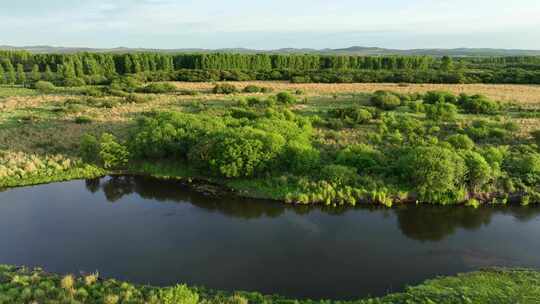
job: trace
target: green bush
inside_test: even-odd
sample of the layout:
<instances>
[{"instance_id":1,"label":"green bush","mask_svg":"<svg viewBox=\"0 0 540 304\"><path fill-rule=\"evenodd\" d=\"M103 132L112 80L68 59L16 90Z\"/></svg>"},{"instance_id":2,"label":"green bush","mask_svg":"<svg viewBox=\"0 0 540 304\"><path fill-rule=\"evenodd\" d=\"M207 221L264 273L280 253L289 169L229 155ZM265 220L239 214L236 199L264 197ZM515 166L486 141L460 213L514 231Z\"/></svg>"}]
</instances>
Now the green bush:
<instances>
[{"instance_id":1,"label":"green bush","mask_svg":"<svg viewBox=\"0 0 540 304\"><path fill-rule=\"evenodd\" d=\"M506 170L514 176L521 178L530 184L534 184L540 180L540 153L535 152L531 151L515 151L508 156L505 160L503 164Z\"/></svg>"},{"instance_id":2,"label":"green bush","mask_svg":"<svg viewBox=\"0 0 540 304\"><path fill-rule=\"evenodd\" d=\"M423 102L426 104L448 103L456 104L457 102L457 97L451 93L450 92L440 91L428 91L423 97Z\"/></svg>"},{"instance_id":3,"label":"green bush","mask_svg":"<svg viewBox=\"0 0 540 304\"><path fill-rule=\"evenodd\" d=\"M266 93L271 91L271 89L270 88L262 87L254 85L249 85L245 87L244 86L243 92L248 93Z\"/></svg>"},{"instance_id":4,"label":"green bush","mask_svg":"<svg viewBox=\"0 0 540 304\"><path fill-rule=\"evenodd\" d=\"M137 90L138 91L144 93L162 94L175 92L177 89L173 84L169 83L150 83L144 87Z\"/></svg>"},{"instance_id":5,"label":"green bush","mask_svg":"<svg viewBox=\"0 0 540 304\"><path fill-rule=\"evenodd\" d=\"M424 202L439 203L445 204L457 202L463 199L464 194L462 190L467 168L464 160L455 152L449 149L435 146L428 146L424 147L408 148L398 160L398 170L404 181L410 184L417 191L420 200Z\"/></svg>"},{"instance_id":6,"label":"green bush","mask_svg":"<svg viewBox=\"0 0 540 304\"><path fill-rule=\"evenodd\" d=\"M284 104L289 105L297 103L297 101L296 99L291 93L287 92L281 92L277 94L276 97L277 102Z\"/></svg>"},{"instance_id":7,"label":"green bush","mask_svg":"<svg viewBox=\"0 0 540 304\"><path fill-rule=\"evenodd\" d=\"M79 116L75 118L75 123L80 124L88 124L92 122L92 118L87 116Z\"/></svg>"},{"instance_id":8,"label":"green bush","mask_svg":"<svg viewBox=\"0 0 540 304\"><path fill-rule=\"evenodd\" d=\"M101 137L100 142L100 147L99 156L103 164L104 168L109 169L120 168L126 165L129 157L129 153L126 147L118 143L113 135L107 133L103 133Z\"/></svg>"},{"instance_id":9,"label":"green bush","mask_svg":"<svg viewBox=\"0 0 540 304\"><path fill-rule=\"evenodd\" d=\"M81 139L80 145L79 152L83 161L90 163L95 163L99 161L99 153L100 149L99 142L95 137L88 134L84 134Z\"/></svg>"},{"instance_id":10,"label":"green bush","mask_svg":"<svg viewBox=\"0 0 540 304\"><path fill-rule=\"evenodd\" d=\"M425 105L426 118L431 120L438 121L453 121L456 119L458 112L457 108L454 104L448 103L439 103L433 104L429 104Z\"/></svg>"},{"instance_id":11,"label":"green bush","mask_svg":"<svg viewBox=\"0 0 540 304\"><path fill-rule=\"evenodd\" d=\"M475 142L466 135L462 134L455 134L448 137L447 140L454 148L459 149L468 150L472 150L475 146Z\"/></svg>"},{"instance_id":12,"label":"green bush","mask_svg":"<svg viewBox=\"0 0 540 304\"><path fill-rule=\"evenodd\" d=\"M287 144L285 148L284 158L284 162L286 166L285 169L289 172L306 175L310 172L319 167L320 161L320 152L309 144L303 142L293 141Z\"/></svg>"},{"instance_id":13,"label":"green bush","mask_svg":"<svg viewBox=\"0 0 540 304\"><path fill-rule=\"evenodd\" d=\"M126 76L124 77L116 78L111 82L110 89L114 90L127 92L132 93L136 91L141 85L141 81L134 77L130 76Z\"/></svg>"},{"instance_id":14,"label":"green bush","mask_svg":"<svg viewBox=\"0 0 540 304\"><path fill-rule=\"evenodd\" d=\"M225 83L221 84L216 84L213 89L213 93L216 94L231 94L239 92L237 87L231 84Z\"/></svg>"},{"instance_id":15,"label":"green bush","mask_svg":"<svg viewBox=\"0 0 540 304\"><path fill-rule=\"evenodd\" d=\"M483 156L476 152L470 151L466 151L461 154L465 162L467 169L466 178L465 178L470 190L474 192L479 190L483 186L489 182L491 178L496 177L492 175L492 171L490 166Z\"/></svg>"},{"instance_id":16,"label":"green bush","mask_svg":"<svg viewBox=\"0 0 540 304\"><path fill-rule=\"evenodd\" d=\"M383 164L383 157L382 153L371 146L363 144L356 144L348 147L340 151L337 156L336 162L341 165L351 166L357 168L359 174L367 174L377 172Z\"/></svg>"},{"instance_id":17,"label":"green bush","mask_svg":"<svg viewBox=\"0 0 540 304\"><path fill-rule=\"evenodd\" d=\"M65 78L62 83L64 86L69 87L78 87L85 86L86 84L84 80L85 79L74 77L76 78Z\"/></svg>"},{"instance_id":18,"label":"green bush","mask_svg":"<svg viewBox=\"0 0 540 304\"><path fill-rule=\"evenodd\" d=\"M373 114L368 110L364 108L358 107L351 107L347 108L341 108L333 109L328 112L331 117L337 118L341 120L346 124L350 126L353 126L357 124L363 124L367 123L373 119Z\"/></svg>"},{"instance_id":19,"label":"green bush","mask_svg":"<svg viewBox=\"0 0 540 304\"><path fill-rule=\"evenodd\" d=\"M459 103L461 107L466 113L477 114L488 114L492 115L497 113L500 109L500 105L496 102L493 101L482 95L477 95L469 96L465 94L460 95Z\"/></svg>"},{"instance_id":20,"label":"green bush","mask_svg":"<svg viewBox=\"0 0 540 304\"><path fill-rule=\"evenodd\" d=\"M228 178L243 177L250 177L270 169L282 152L286 141L281 135L267 132L247 127L239 129L225 130L209 136L198 143L190 153L190 160L194 163L207 167L214 173Z\"/></svg>"},{"instance_id":21,"label":"green bush","mask_svg":"<svg viewBox=\"0 0 540 304\"><path fill-rule=\"evenodd\" d=\"M400 106L401 105L401 101L399 97L395 94L391 92L385 91L378 91L373 94L373 95L370 100L373 105L383 110L393 110Z\"/></svg>"},{"instance_id":22,"label":"green bush","mask_svg":"<svg viewBox=\"0 0 540 304\"><path fill-rule=\"evenodd\" d=\"M56 90L56 86L53 83L45 81L36 81L38 82L34 83L34 88L39 91L45 93L50 93L55 91Z\"/></svg>"},{"instance_id":23,"label":"green bush","mask_svg":"<svg viewBox=\"0 0 540 304\"><path fill-rule=\"evenodd\" d=\"M342 165L327 165L322 168L320 175L321 180L329 182L334 184L341 185L349 185L354 184L358 177L356 168L346 166Z\"/></svg>"},{"instance_id":24,"label":"green bush","mask_svg":"<svg viewBox=\"0 0 540 304\"><path fill-rule=\"evenodd\" d=\"M162 304L199 304L199 296L196 292L192 291L185 285L176 285L178 286L161 289L159 291L159 298Z\"/></svg>"}]
</instances>

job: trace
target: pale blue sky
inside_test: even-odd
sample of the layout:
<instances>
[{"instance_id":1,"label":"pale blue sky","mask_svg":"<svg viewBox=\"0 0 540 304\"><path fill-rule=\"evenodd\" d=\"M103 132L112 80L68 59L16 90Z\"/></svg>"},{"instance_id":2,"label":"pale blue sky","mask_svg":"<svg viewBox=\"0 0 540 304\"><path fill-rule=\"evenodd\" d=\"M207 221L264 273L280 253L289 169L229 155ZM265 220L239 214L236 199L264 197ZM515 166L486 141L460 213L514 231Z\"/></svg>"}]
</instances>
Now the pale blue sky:
<instances>
[{"instance_id":1,"label":"pale blue sky","mask_svg":"<svg viewBox=\"0 0 540 304\"><path fill-rule=\"evenodd\" d=\"M19 45L42 45L104 47L193 48L219 48L240 47L266 49L287 47L336 48L356 45L395 48L433 48L478 47L540 49L540 0L380 0L376 1L346 0L221 0L0 0L0 44Z\"/></svg>"}]
</instances>

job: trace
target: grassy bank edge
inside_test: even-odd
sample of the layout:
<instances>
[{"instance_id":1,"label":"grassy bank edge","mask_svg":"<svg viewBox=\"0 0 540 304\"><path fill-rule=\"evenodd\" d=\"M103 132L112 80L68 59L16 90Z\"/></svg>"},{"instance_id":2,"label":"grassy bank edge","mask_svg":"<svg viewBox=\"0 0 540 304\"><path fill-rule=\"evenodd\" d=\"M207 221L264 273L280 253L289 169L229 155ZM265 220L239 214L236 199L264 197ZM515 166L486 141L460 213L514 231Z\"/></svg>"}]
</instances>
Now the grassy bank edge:
<instances>
[{"instance_id":1,"label":"grassy bank edge","mask_svg":"<svg viewBox=\"0 0 540 304\"><path fill-rule=\"evenodd\" d=\"M138 175L161 179L176 180L198 192L218 196L224 193L231 193L239 197L275 201L286 203L287 194L300 189L292 187L274 187L268 184L264 178L234 179L206 176L197 170L181 162L159 162L155 163L144 162L140 163L132 163L123 171L108 170L91 164L83 164L65 170L53 172L40 172L20 178L13 177L0 180L0 192L14 188L85 179L92 179L112 175ZM474 198L475 204L470 205L466 202L453 205L469 205L474 208L487 203L505 204L509 203L516 204L521 202L524 195L519 193L505 194L508 200L502 201L497 199L501 194L485 193ZM393 199L392 204L386 206L391 208L393 204L405 204L416 203L414 196L400 197L396 195ZM371 202L367 201L362 203L368 204Z\"/></svg>"},{"instance_id":2,"label":"grassy bank edge","mask_svg":"<svg viewBox=\"0 0 540 304\"><path fill-rule=\"evenodd\" d=\"M137 285L112 279L101 279L98 274L68 275L61 275L48 273L39 268L18 267L0 264L0 303L105 303L109 304L126 303L180 303L184 304L207 303L228 303L235 304L258 303L264 304L279 303L312 304L320 303L365 304L418 303L540 303L540 272L528 269L493 268L447 277L439 277L408 288L404 292L391 294L377 298L368 298L348 301L326 300L292 299L276 295L264 295L257 292L247 292L243 291L231 292L179 285L172 287L156 287L145 285Z\"/></svg>"}]
</instances>

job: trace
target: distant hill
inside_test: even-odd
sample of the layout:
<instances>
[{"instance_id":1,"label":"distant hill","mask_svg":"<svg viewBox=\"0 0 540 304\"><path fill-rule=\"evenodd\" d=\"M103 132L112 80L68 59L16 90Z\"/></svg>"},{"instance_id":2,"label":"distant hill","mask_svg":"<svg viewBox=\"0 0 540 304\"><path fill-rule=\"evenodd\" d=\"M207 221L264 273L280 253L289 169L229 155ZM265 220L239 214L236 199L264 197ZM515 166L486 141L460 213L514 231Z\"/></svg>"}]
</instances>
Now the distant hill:
<instances>
[{"instance_id":1,"label":"distant hill","mask_svg":"<svg viewBox=\"0 0 540 304\"><path fill-rule=\"evenodd\" d=\"M25 50L34 53L60 53L65 54L69 53L86 52L118 53L139 52L180 53L210 53L214 52L237 53L249 54L254 53L283 54L324 54L333 55L337 54L346 55L407 55L449 56L462 57L489 56L540 56L540 50L503 49L481 48L430 49L413 49L405 50L355 46L347 48L333 49L286 48L271 50L261 50L241 48L211 49L190 48L178 49L165 49L131 48L124 47L110 48L61 47L49 46L26 46L20 47L1 45L0 50Z\"/></svg>"}]
</instances>

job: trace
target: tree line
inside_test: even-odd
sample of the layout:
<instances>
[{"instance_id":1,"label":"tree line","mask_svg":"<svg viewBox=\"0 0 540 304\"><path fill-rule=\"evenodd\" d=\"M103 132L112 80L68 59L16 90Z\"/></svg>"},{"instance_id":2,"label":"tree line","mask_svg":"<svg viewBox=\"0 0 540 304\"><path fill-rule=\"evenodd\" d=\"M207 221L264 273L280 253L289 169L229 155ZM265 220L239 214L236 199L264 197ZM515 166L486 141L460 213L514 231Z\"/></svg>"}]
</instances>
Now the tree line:
<instances>
[{"instance_id":1,"label":"tree line","mask_svg":"<svg viewBox=\"0 0 540 304\"><path fill-rule=\"evenodd\" d=\"M418 56L365 56L298 54L289 55L279 54L239 54L217 53L181 54L140 53L113 54L105 53L51 54L34 54L24 51L0 51L0 84L24 84L30 81L44 80L65 85L96 84L109 82L118 75L135 74L153 75L149 80L177 80L200 81L223 80L292 80L298 82L372 82L389 81L458 83L469 82L540 83L540 57L507 57L461 58ZM225 76L215 78L218 73ZM210 74L210 78L200 76Z\"/></svg>"}]
</instances>

